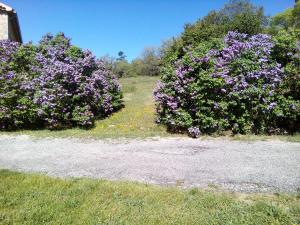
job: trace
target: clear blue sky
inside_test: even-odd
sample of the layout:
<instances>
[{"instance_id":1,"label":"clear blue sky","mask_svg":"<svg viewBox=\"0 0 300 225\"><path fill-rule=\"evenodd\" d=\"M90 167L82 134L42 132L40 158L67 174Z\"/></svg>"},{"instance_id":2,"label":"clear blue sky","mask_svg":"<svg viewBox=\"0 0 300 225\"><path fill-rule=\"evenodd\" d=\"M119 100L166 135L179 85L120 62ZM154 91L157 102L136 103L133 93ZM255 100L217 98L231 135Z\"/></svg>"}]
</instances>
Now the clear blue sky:
<instances>
[{"instance_id":1,"label":"clear blue sky","mask_svg":"<svg viewBox=\"0 0 300 225\"><path fill-rule=\"evenodd\" d=\"M22 34L24 42L31 41L36 42L47 32L55 33L62 31L68 36L72 38L73 43L83 48L92 50L98 56L109 54L115 57L120 49L125 52L129 60L139 56L144 47L155 46L159 46L162 41L181 33L183 29L183 25L188 22L192 22L205 15L211 10L221 8L226 1L224 0L110 0L14 0L3 0L4 3L9 5L17 10L20 22ZM294 5L294 0L251 0L254 4L264 6L267 15L272 15Z\"/></svg>"}]
</instances>

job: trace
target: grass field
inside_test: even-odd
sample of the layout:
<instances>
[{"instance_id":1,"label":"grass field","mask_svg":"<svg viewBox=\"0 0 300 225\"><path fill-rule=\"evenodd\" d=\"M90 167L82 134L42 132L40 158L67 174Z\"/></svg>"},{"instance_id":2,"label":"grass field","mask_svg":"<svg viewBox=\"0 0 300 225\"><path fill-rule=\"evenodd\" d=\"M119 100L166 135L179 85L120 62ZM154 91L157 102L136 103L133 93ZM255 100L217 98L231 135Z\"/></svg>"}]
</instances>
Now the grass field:
<instances>
[{"instance_id":1,"label":"grass field","mask_svg":"<svg viewBox=\"0 0 300 225\"><path fill-rule=\"evenodd\" d=\"M1 134L8 134L12 135L19 134L23 134L30 135L34 137L65 137L88 138L142 138L158 136L163 137L181 136L183 135L167 133L165 126L159 125L155 123L155 106L153 98L153 90L159 77L153 77L139 76L141 77L121 78L120 80L124 94L124 101L125 107L111 116L102 120L97 120L94 128L87 130L76 128L58 131L42 130L28 130L9 132L1 132ZM300 142L300 134L295 135L277 136L249 135L239 135L232 137L230 136L224 137L236 140L244 140L249 141L275 139L286 141ZM205 139L210 138L217 138L210 136L201 136Z\"/></svg>"},{"instance_id":2,"label":"grass field","mask_svg":"<svg viewBox=\"0 0 300 225\"><path fill-rule=\"evenodd\" d=\"M223 193L214 191L193 189L189 190L182 190L178 188L168 188L125 182L115 182L85 179L67 180L50 178L42 175L32 175L0 170L0 224L51 224L55 225L60 224L135 224L164 224L285 224L300 224L300 197L295 195L280 195L237 194Z\"/></svg>"}]
</instances>

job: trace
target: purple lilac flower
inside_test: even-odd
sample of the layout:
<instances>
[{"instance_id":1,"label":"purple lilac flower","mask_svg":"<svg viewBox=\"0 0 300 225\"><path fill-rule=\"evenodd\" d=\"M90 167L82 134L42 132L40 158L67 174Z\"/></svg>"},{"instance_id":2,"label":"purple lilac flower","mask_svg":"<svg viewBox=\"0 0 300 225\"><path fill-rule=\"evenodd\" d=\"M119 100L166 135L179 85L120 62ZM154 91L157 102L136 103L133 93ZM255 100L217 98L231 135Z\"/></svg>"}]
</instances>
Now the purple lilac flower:
<instances>
[{"instance_id":1,"label":"purple lilac flower","mask_svg":"<svg viewBox=\"0 0 300 225\"><path fill-rule=\"evenodd\" d=\"M188 127L188 132L191 137L195 138L199 138L201 134L200 129L197 127L190 127L189 129Z\"/></svg>"},{"instance_id":2,"label":"purple lilac flower","mask_svg":"<svg viewBox=\"0 0 300 225\"><path fill-rule=\"evenodd\" d=\"M277 105L277 103L275 102L273 102L269 104L268 109L270 110L274 109Z\"/></svg>"}]
</instances>

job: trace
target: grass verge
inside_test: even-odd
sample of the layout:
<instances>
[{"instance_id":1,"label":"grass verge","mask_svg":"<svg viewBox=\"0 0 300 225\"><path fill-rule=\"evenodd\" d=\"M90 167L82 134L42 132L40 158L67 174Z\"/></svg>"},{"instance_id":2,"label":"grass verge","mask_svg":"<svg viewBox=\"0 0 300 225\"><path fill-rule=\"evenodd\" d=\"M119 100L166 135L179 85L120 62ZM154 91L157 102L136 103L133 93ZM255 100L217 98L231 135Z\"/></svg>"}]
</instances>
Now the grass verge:
<instances>
[{"instance_id":1,"label":"grass verge","mask_svg":"<svg viewBox=\"0 0 300 225\"><path fill-rule=\"evenodd\" d=\"M300 224L300 197L295 195L253 195L221 193L196 189L182 190L175 188L167 188L128 182L113 182L109 181L84 179L66 180L39 175L25 174L0 169L0 224L128 224L212 224Z\"/></svg>"}]
</instances>

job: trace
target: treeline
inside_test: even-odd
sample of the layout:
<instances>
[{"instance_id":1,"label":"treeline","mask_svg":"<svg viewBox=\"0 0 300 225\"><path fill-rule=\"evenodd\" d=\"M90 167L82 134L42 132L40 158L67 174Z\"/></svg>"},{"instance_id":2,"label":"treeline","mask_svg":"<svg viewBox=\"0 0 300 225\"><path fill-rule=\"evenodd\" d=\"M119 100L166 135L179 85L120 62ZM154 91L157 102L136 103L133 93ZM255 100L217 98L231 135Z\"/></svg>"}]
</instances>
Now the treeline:
<instances>
[{"instance_id":1,"label":"treeline","mask_svg":"<svg viewBox=\"0 0 300 225\"><path fill-rule=\"evenodd\" d=\"M123 51L119 51L117 59L108 55L101 58L111 69L115 75L119 77L123 77L146 76L158 76L160 73L161 60L162 56L160 48L149 47L144 49L142 53L139 57L131 61L130 63L127 59L127 57Z\"/></svg>"}]
</instances>

